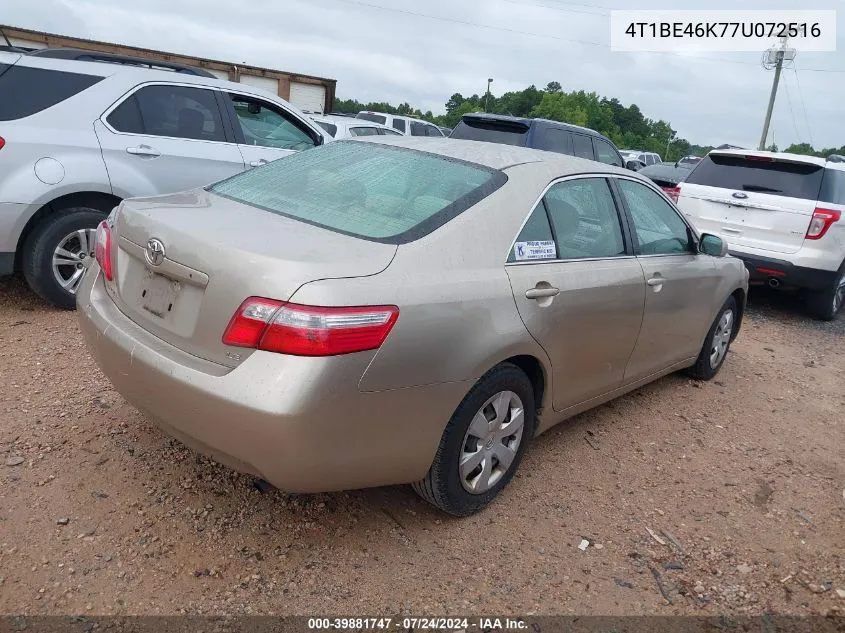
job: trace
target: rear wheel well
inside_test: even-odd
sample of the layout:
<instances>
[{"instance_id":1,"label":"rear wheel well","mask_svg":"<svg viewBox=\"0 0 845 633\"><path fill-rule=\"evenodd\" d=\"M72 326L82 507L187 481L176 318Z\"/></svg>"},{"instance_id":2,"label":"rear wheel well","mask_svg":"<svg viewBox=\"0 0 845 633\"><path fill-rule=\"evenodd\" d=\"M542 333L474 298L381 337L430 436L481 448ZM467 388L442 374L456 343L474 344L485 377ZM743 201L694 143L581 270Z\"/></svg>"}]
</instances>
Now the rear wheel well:
<instances>
[{"instance_id":1,"label":"rear wheel well","mask_svg":"<svg viewBox=\"0 0 845 633\"><path fill-rule=\"evenodd\" d=\"M736 289L731 296L736 300L737 312L736 324L733 330L731 340L735 339L739 332L744 314L745 298L745 292L741 289Z\"/></svg>"},{"instance_id":2,"label":"rear wheel well","mask_svg":"<svg viewBox=\"0 0 845 633\"><path fill-rule=\"evenodd\" d=\"M536 357L528 355L520 355L506 359L504 362L510 363L520 368L528 377L533 387L535 403L535 407L538 412L542 409L543 399L545 392L546 379L545 372L541 363Z\"/></svg>"},{"instance_id":3,"label":"rear wheel well","mask_svg":"<svg viewBox=\"0 0 845 633\"><path fill-rule=\"evenodd\" d=\"M16 270L20 270L23 245L28 236L36 229L46 217L60 213L64 209L76 207L87 207L107 213L121 202L120 198L111 194L99 192L78 192L59 197L43 205L29 220L25 226L19 238L16 249L15 266Z\"/></svg>"}]
</instances>

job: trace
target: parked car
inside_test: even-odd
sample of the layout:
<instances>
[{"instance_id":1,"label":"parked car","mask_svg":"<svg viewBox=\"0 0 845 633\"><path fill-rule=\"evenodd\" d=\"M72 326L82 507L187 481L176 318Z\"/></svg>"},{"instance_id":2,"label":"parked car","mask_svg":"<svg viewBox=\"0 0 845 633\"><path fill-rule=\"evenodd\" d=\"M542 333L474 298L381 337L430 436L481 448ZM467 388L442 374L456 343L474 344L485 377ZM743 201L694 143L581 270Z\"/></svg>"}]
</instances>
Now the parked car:
<instances>
[{"instance_id":1,"label":"parked car","mask_svg":"<svg viewBox=\"0 0 845 633\"><path fill-rule=\"evenodd\" d=\"M638 160L646 166L657 165L662 164L663 160L659 154L652 152L647 152L640 150L620 150L621 154L630 160Z\"/></svg>"},{"instance_id":2,"label":"parked car","mask_svg":"<svg viewBox=\"0 0 845 633\"><path fill-rule=\"evenodd\" d=\"M452 128L445 127L441 126L438 126L444 136L448 137L451 133L452 132Z\"/></svg>"},{"instance_id":3,"label":"parked car","mask_svg":"<svg viewBox=\"0 0 845 633\"><path fill-rule=\"evenodd\" d=\"M148 60L88 52L91 61L74 49L49 49L25 55L0 52L0 94L15 96L0 99L0 275L20 270L34 291L53 305L71 308L87 260L93 255L95 226L124 198L168 193L202 185L324 142L324 131L290 104L276 96L247 85L219 80L202 70L158 61L152 69Z\"/></svg>"},{"instance_id":4,"label":"parked car","mask_svg":"<svg viewBox=\"0 0 845 633\"><path fill-rule=\"evenodd\" d=\"M828 320L835 318L845 299L845 172L845 163L833 155L828 159L792 154L742 150L714 150L698 163L680 186L679 206L701 230L722 235L730 243L730 253L746 262L753 283L767 283L774 288L803 290L808 308L818 318Z\"/></svg>"},{"instance_id":5,"label":"parked car","mask_svg":"<svg viewBox=\"0 0 845 633\"><path fill-rule=\"evenodd\" d=\"M679 192L678 186L690 173L692 167L686 166L678 166L662 163L644 167L639 170L640 175L647 177L664 190L664 192L677 204Z\"/></svg>"},{"instance_id":6,"label":"parked car","mask_svg":"<svg viewBox=\"0 0 845 633\"><path fill-rule=\"evenodd\" d=\"M643 166L633 162L626 162L611 141L594 130L551 120L522 118L496 114L474 113L463 115L462 119L453 130L449 138L490 142L538 149L590 159L616 166L624 166L635 172Z\"/></svg>"},{"instance_id":7,"label":"parked car","mask_svg":"<svg viewBox=\"0 0 845 633\"><path fill-rule=\"evenodd\" d=\"M338 139L362 136L385 135L401 135L401 133L391 128L376 123L368 122L355 118L327 115L312 115L311 118L322 128L334 138Z\"/></svg>"},{"instance_id":8,"label":"parked car","mask_svg":"<svg viewBox=\"0 0 845 633\"><path fill-rule=\"evenodd\" d=\"M719 372L742 321L748 274L717 237L699 234L653 184L631 172L572 157L514 147L442 139L373 137L333 142L205 187L174 195L126 200L97 228L97 254L77 298L81 328L93 357L120 393L172 434L202 452L289 491L316 492L413 482L420 496L449 513L465 516L487 505L511 479L530 439L554 424L678 369L705 380Z\"/></svg>"},{"instance_id":9,"label":"parked car","mask_svg":"<svg viewBox=\"0 0 845 633\"><path fill-rule=\"evenodd\" d=\"M444 135L440 128L432 123L411 117L396 115L385 113L366 111L362 111L358 113L357 118L381 124L396 130L403 135L412 136L426 136L442 138Z\"/></svg>"}]
</instances>

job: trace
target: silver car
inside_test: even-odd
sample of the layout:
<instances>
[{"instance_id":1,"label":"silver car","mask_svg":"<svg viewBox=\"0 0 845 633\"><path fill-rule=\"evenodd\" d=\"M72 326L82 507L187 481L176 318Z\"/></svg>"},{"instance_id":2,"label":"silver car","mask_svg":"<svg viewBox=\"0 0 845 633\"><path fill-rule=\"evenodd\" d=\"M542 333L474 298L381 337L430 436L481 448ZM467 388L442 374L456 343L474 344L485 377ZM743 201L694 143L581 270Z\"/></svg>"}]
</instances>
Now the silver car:
<instances>
[{"instance_id":1,"label":"silver car","mask_svg":"<svg viewBox=\"0 0 845 633\"><path fill-rule=\"evenodd\" d=\"M502 145L444 139L372 137L366 140L336 141L186 193L124 201L97 230L96 255L77 296L81 328L94 358L122 395L172 435L220 461L295 493L409 483L428 501L456 516L481 509L509 483L531 438L563 420L679 369L704 380L717 373L742 322L748 274L718 237L698 234L656 186L630 171L564 155Z\"/></svg>"}]
</instances>

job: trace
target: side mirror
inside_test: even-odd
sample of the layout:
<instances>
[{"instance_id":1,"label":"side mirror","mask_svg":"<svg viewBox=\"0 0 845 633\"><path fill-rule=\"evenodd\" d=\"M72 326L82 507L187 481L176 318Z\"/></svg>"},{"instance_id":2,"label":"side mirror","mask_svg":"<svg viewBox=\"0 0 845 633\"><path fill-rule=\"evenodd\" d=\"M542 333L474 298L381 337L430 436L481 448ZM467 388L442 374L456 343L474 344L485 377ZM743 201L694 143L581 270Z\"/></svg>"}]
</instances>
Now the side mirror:
<instances>
[{"instance_id":1,"label":"side mirror","mask_svg":"<svg viewBox=\"0 0 845 633\"><path fill-rule=\"evenodd\" d=\"M639 171L640 167L640 162L636 160L630 160L626 161L626 168L633 171Z\"/></svg>"},{"instance_id":2,"label":"side mirror","mask_svg":"<svg viewBox=\"0 0 845 633\"><path fill-rule=\"evenodd\" d=\"M705 254L716 257L725 257L728 253L728 243L716 235L708 234L702 234L700 240L700 251Z\"/></svg>"}]
</instances>

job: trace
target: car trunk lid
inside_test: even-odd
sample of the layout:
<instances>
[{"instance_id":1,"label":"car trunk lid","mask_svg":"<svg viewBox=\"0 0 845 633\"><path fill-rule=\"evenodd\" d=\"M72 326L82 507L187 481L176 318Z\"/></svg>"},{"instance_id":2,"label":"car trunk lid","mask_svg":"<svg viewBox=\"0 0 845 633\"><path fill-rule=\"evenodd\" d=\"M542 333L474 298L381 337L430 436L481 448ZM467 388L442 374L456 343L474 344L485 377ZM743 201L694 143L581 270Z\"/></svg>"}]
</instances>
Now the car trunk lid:
<instances>
[{"instance_id":1,"label":"car trunk lid","mask_svg":"<svg viewBox=\"0 0 845 633\"><path fill-rule=\"evenodd\" d=\"M115 218L112 249L116 272L114 282L106 284L114 301L129 318L167 343L196 356L234 368L252 352L222 344L222 338L227 325L242 301L252 295L287 301L303 283L323 279L365 276L379 273L389 265L397 246L355 238L215 195L202 189L171 195L125 200Z\"/></svg>"},{"instance_id":2,"label":"car trunk lid","mask_svg":"<svg viewBox=\"0 0 845 633\"><path fill-rule=\"evenodd\" d=\"M801 248L816 205L824 172L824 166L811 162L796 160L769 153L725 153L711 152L694 169L682 184L678 204L700 231L722 235L732 247L747 247L775 253L795 253Z\"/></svg>"}]
</instances>

